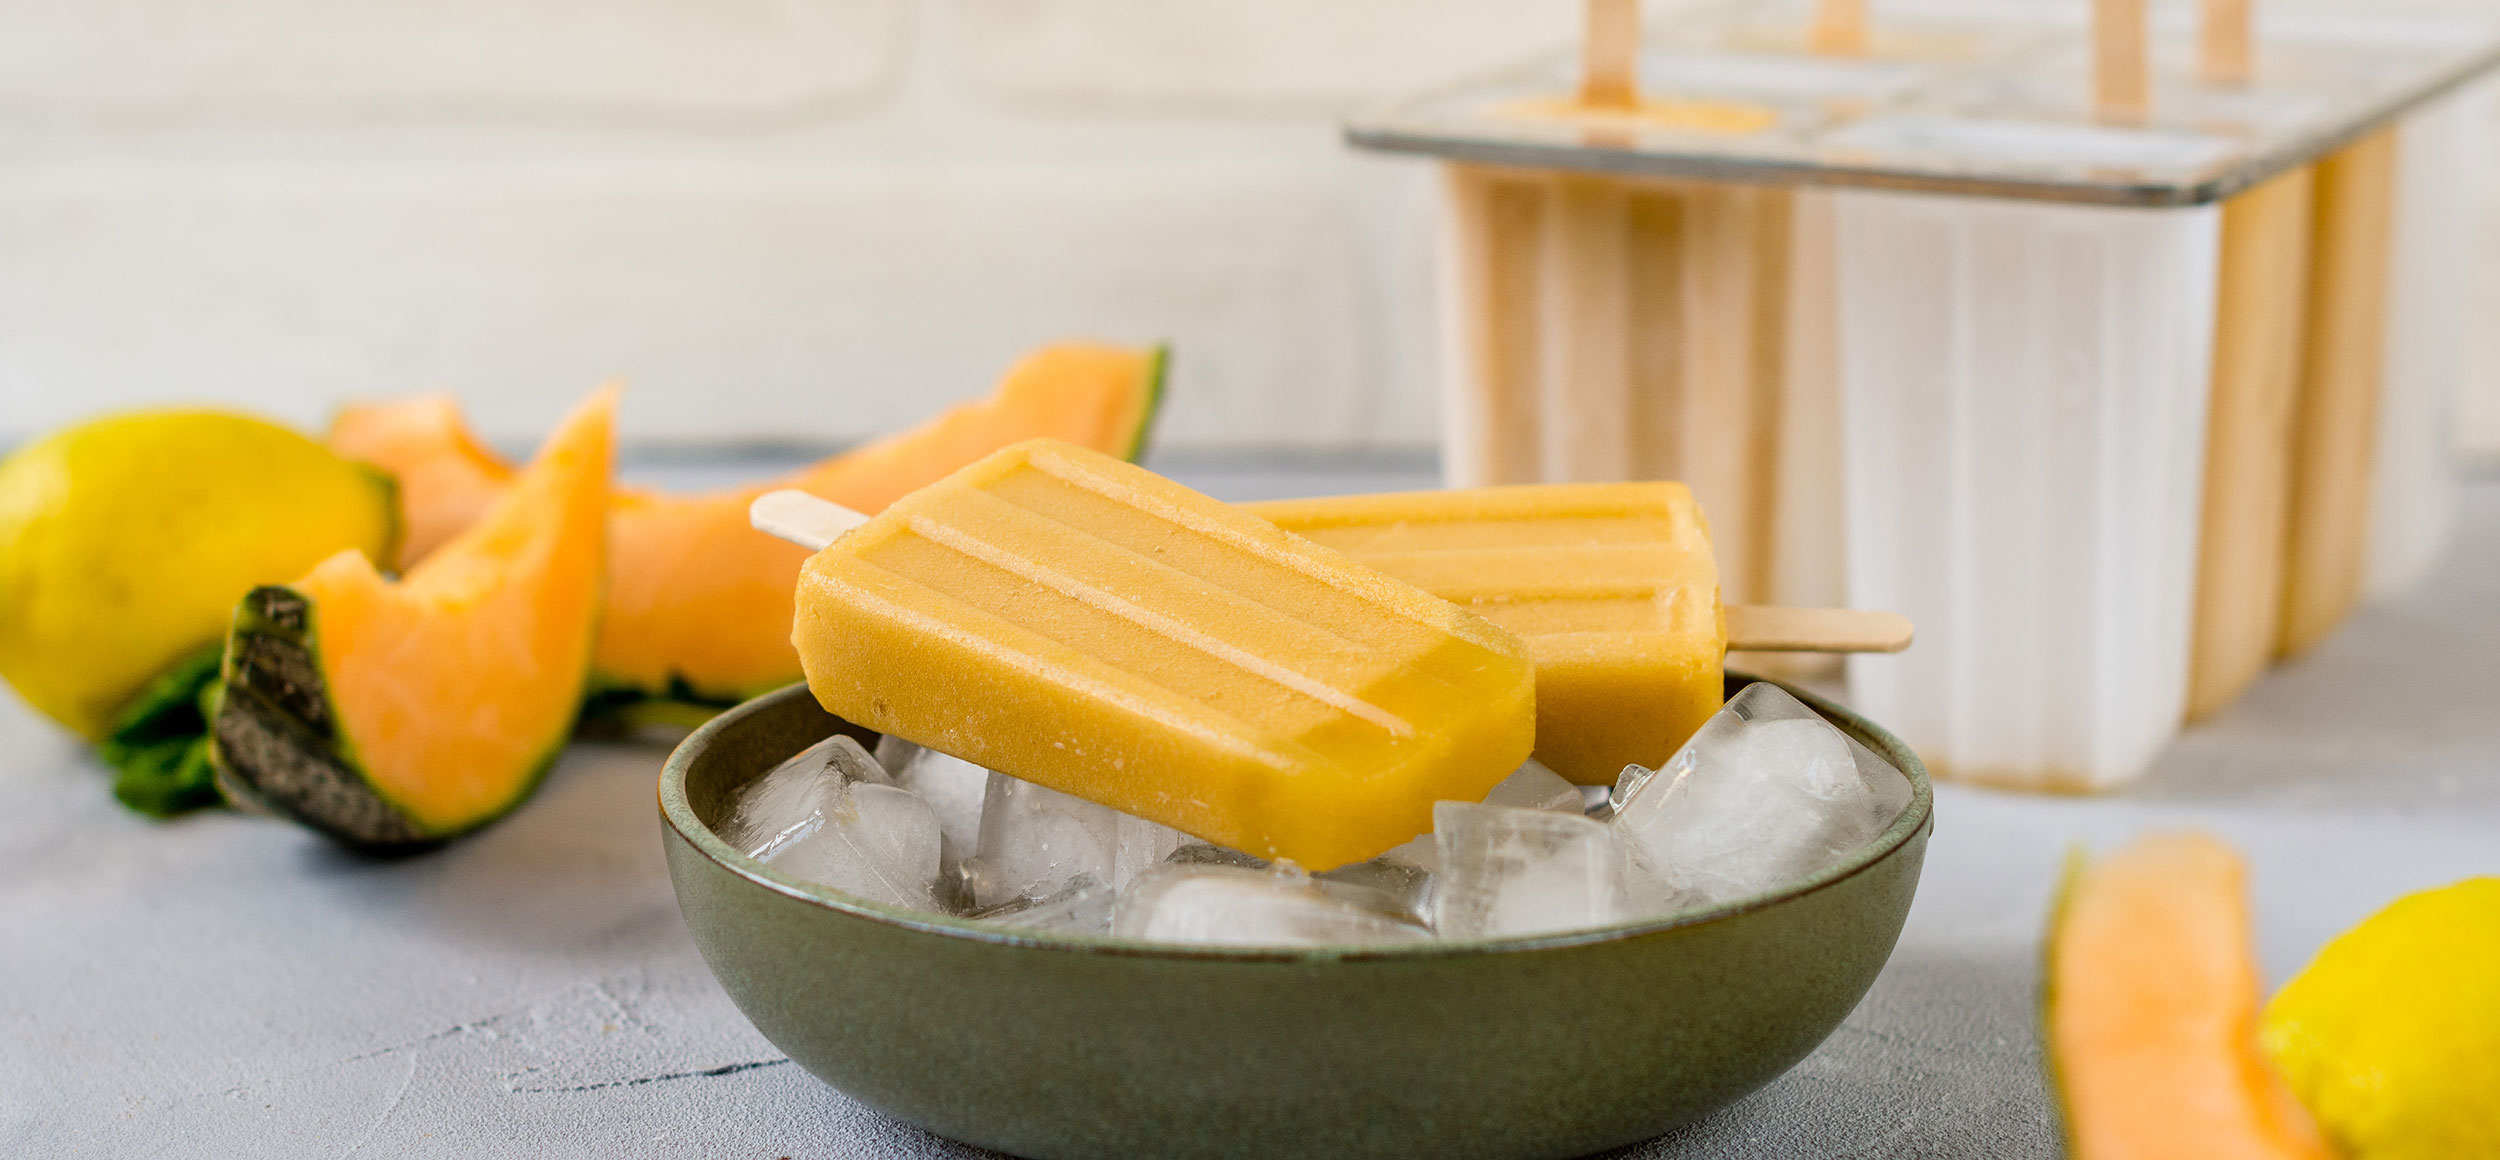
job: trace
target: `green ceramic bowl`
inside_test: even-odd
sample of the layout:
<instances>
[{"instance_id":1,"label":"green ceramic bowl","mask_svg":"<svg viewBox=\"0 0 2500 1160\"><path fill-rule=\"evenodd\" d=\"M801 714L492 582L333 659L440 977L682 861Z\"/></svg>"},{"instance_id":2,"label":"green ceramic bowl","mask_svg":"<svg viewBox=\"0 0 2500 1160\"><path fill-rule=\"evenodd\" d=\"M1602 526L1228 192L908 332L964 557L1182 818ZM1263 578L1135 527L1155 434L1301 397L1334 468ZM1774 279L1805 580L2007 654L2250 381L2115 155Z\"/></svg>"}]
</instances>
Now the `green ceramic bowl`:
<instances>
[{"instance_id":1,"label":"green ceramic bowl","mask_svg":"<svg viewBox=\"0 0 2500 1160\"><path fill-rule=\"evenodd\" d=\"M1933 823L1926 771L1905 745L1862 719L1799 689L1790 691L1909 774L1913 803L1885 834L1845 867L1744 904L1680 917L1562 935L1344 950L1178 948L1111 939L1004 931L870 904L780 874L729 847L711 831L741 785L836 731L873 743L876 735L824 712L802 686L752 700L695 731L667 762L659 788L666 854L681 910L699 948L729 995L767 1038L810 1072L863 1103L944 1136L1028 1157L1205 1156L1560 1157L1645 1139L1732 1102L1796 1064L1834 1030L1868 989L1891 952L1910 906Z\"/></svg>"}]
</instances>

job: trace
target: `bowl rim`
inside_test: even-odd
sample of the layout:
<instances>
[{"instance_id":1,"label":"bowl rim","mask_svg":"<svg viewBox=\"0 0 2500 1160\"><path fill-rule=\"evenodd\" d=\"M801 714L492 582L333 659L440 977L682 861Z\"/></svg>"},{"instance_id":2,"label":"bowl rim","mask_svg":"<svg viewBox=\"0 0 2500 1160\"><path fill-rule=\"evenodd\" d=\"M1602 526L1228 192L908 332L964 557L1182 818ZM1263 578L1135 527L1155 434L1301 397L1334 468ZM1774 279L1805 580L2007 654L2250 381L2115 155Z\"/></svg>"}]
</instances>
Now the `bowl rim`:
<instances>
[{"instance_id":1,"label":"bowl rim","mask_svg":"<svg viewBox=\"0 0 2500 1160\"><path fill-rule=\"evenodd\" d=\"M996 927L971 918L914 911L865 900L778 872L729 845L696 817L684 784L695 758L718 737L751 717L810 694L802 681L750 699L712 718L681 741L665 761L658 783L658 806L664 825L695 852L747 883L848 917L917 932L985 944L1089 955L1239 962L1407 961L1592 946L1724 922L1830 889L1888 860L1932 824L1934 798L1929 772L1911 748L1866 718L1812 691L1779 680L1728 670L1728 683L1769 683L1785 690L1876 752L1912 782L1912 800L1886 829L1850 857L1815 875L1727 904L1600 926L1536 934L1402 943L1287 946L1169 944L1103 935L1083 935Z\"/></svg>"}]
</instances>

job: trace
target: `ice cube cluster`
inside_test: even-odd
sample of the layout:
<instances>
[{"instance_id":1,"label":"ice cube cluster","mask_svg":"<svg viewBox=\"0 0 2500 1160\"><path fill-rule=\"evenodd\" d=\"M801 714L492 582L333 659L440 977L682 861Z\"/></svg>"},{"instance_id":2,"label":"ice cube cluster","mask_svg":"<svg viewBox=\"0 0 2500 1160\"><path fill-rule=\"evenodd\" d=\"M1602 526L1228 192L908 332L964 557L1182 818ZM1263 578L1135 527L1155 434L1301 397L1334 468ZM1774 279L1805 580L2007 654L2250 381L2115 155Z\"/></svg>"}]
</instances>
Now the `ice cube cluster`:
<instances>
[{"instance_id":1,"label":"ice cube cluster","mask_svg":"<svg viewBox=\"0 0 2500 1160\"><path fill-rule=\"evenodd\" d=\"M1775 685L1755 684L1742 691L1659 770L1629 766L1611 792L1590 793L1530 760L1478 802L1438 802L1431 831L1372 860L1316 874L1209 844L1172 828L889 737L872 754L844 735L815 745L746 787L721 835L775 870L888 906L973 918L1003 928L1205 945L1336 946L1539 935L1599 927L1721 906L1798 883L1842 865L1888 828L1912 800L1906 776Z\"/></svg>"}]
</instances>

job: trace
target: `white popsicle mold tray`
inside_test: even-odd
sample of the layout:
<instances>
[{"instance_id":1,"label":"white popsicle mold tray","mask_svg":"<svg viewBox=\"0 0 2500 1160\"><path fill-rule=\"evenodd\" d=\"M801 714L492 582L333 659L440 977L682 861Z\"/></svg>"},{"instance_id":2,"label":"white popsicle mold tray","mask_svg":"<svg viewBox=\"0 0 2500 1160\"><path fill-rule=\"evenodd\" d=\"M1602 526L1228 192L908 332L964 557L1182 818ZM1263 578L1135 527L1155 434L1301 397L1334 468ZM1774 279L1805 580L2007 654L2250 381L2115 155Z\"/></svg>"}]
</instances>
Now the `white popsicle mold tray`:
<instances>
[{"instance_id":1,"label":"white popsicle mold tray","mask_svg":"<svg viewBox=\"0 0 2500 1160\"><path fill-rule=\"evenodd\" d=\"M1904 612L1919 626L1920 644L1880 665L1851 660L1851 694L1860 708L1962 774L2050 788L2103 788L2143 768L2176 726L2185 694L2216 289L2219 210L2209 207L2162 213L1869 193L1840 201L1841 347L1850 353L1843 394L1848 592L1852 603Z\"/></svg>"},{"instance_id":2,"label":"white popsicle mold tray","mask_svg":"<svg viewBox=\"0 0 2500 1160\"><path fill-rule=\"evenodd\" d=\"M2463 325L2456 285L2471 191L2443 161L2472 146L2468 103L2448 95L2500 63L2500 16L2261 8L2257 76L2242 87L2197 82L2185 9L2156 10L2151 111L2131 124L2105 122L2090 105L2087 6L1877 1L1869 55L1836 59L1804 51L1805 0L1761 0L1684 13L1652 32L1640 65L1647 117L1572 118L1545 111L1573 88L1576 58L1558 55L1390 106L1349 124L1354 145L1452 161L1450 482L1462 485L1604 475L1618 435L1571 447L1570 429L1671 432L1686 451L1633 456L1636 476L1665 469L1693 480L1735 561L1730 598L1897 609L1919 623L1920 643L1905 655L1850 660L1851 697L1945 773L2038 788L2101 789L2136 778L2181 725L2191 672L2223 200L2402 120L2365 583L2393 591L2438 553L2450 480L2442 440ZM1785 238L1754 245L1785 286L1784 334L1742 345L1785 354L1716 378L1697 372L1696 324L1759 328L1762 316L1707 303L1769 283L1693 251L1721 185L1800 191ZM1712 440L1770 449L1728 464ZM1598 253L1589 238L1631 238L1623 256ZM1617 395L1634 401L1611 422L1603 412Z\"/></svg>"}]
</instances>

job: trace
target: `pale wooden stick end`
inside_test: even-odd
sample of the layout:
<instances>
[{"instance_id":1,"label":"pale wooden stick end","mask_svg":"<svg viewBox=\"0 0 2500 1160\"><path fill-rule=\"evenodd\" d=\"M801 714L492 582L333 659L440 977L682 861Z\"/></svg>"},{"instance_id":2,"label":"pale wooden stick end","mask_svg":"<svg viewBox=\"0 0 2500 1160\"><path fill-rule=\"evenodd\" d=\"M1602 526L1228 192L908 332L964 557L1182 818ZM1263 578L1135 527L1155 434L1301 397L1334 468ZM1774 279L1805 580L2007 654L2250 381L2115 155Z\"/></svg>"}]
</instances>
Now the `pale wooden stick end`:
<instances>
[{"instance_id":1,"label":"pale wooden stick end","mask_svg":"<svg viewBox=\"0 0 2500 1160\"><path fill-rule=\"evenodd\" d=\"M820 551L844 534L869 521L868 516L802 491L794 489L781 489L760 495L750 505L750 521L753 528L814 551Z\"/></svg>"},{"instance_id":2,"label":"pale wooden stick end","mask_svg":"<svg viewBox=\"0 0 2500 1160\"><path fill-rule=\"evenodd\" d=\"M1846 609L1798 608L1738 605L1725 608L1729 650L1776 652L1899 653L1909 647L1914 639L1914 626L1907 618L1895 613Z\"/></svg>"}]
</instances>

